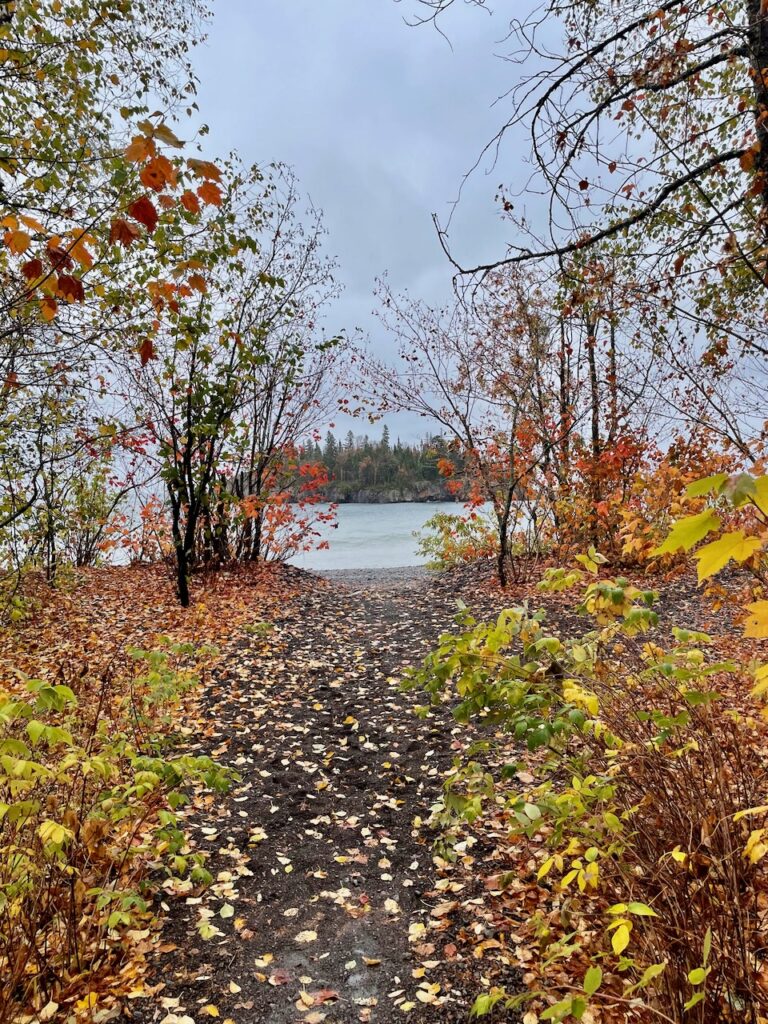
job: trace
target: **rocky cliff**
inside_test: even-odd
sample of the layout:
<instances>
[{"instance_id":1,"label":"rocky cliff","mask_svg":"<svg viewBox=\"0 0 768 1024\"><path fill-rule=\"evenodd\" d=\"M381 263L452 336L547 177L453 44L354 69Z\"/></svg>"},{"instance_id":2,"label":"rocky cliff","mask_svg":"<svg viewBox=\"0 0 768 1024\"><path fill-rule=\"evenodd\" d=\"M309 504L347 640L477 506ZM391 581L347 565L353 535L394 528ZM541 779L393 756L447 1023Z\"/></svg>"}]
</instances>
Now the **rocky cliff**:
<instances>
[{"instance_id":1,"label":"rocky cliff","mask_svg":"<svg viewBox=\"0 0 768 1024\"><path fill-rule=\"evenodd\" d=\"M325 496L327 501L340 504L353 503L447 502L457 500L455 495L450 493L445 483L441 481L417 481L407 486L399 486L379 485L360 488L355 488L350 485L333 483L326 489Z\"/></svg>"}]
</instances>

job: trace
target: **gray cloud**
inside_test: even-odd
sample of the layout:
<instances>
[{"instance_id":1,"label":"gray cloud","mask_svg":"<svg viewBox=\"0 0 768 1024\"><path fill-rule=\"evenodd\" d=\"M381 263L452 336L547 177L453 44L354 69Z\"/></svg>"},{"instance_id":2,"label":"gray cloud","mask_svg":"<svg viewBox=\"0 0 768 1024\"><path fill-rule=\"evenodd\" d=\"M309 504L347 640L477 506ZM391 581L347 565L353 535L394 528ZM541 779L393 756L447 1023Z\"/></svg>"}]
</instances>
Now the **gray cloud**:
<instances>
[{"instance_id":1,"label":"gray cloud","mask_svg":"<svg viewBox=\"0 0 768 1024\"><path fill-rule=\"evenodd\" d=\"M304 189L324 212L329 235L328 251L338 257L345 292L327 316L330 330L361 328L380 338L370 315L374 278L387 270L391 283L438 303L450 296L451 271L436 238L430 214L446 217L466 171L499 125L504 108L491 109L494 99L509 87L510 68L494 57L506 25L468 5L456 5L444 26L453 48L433 28L409 28L402 18L417 8L411 0L396 5L392 0L218 0L208 41L195 57L201 84L198 100L203 119L210 124L210 151L221 154L235 148L247 162L285 161L295 168ZM466 186L450 232L455 251L467 264L502 254L508 228L500 221L493 199L498 184L509 179L510 168L502 164L494 169L481 168ZM403 433L422 434L425 424L403 422ZM522 152L522 139L509 139L504 153Z\"/></svg>"}]
</instances>

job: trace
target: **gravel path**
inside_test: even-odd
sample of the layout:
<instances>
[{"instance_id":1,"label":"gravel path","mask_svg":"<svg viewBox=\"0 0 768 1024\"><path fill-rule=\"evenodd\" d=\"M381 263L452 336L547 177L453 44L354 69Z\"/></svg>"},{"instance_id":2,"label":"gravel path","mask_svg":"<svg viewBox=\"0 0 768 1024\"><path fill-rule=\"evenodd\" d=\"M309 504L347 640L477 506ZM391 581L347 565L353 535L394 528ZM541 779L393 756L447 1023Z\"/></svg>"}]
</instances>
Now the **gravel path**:
<instances>
[{"instance_id":1,"label":"gravel path","mask_svg":"<svg viewBox=\"0 0 768 1024\"><path fill-rule=\"evenodd\" d=\"M334 584L340 584L351 589L375 591L398 589L411 586L414 584L421 585L434 576L423 566L405 566L405 567L326 570L320 571L315 574Z\"/></svg>"},{"instance_id":2,"label":"gravel path","mask_svg":"<svg viewBox=\"0 0 768 1024\"><path fill-rule=\"evenodd\" d=\"M414 820L427 819L451 762L467 735L446 712L421 719L412 713L421 696L402 693L397 682L405 663L419 661L451 621L456 610L454 593L433 588L421 568L337 572L327 580L309 579L298 600L266 636L256 631L233 644L220 671L203 694L200 720L206 724L190 752L209 754L240 772L242 780L230 794L190 813L186 825L193 849L208 851L214 883L206 892L170 891L156 978L164 983L152 1006L136 1002L133 1020L204 1024L210 1016L240 1024L366 1024L391 1024L410 1012L421 1022L464 1022L477 990L477 979L443 978L440 938L430 941L431 928L445 924L429 915L445 896L433 890L432 831L414 826Z\"/></svg>"}]
</instances>

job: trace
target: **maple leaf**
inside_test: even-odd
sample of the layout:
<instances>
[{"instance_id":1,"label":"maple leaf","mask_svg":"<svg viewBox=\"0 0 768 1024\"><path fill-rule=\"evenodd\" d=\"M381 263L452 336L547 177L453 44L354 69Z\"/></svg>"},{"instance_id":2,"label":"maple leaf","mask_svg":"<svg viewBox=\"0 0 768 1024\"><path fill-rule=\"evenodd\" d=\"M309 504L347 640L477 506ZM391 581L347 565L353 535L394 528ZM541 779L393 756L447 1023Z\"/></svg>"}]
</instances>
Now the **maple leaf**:
<instances>
[{"instance_id":1,"label":"maple leaf","mask_svg":"<svg viewBox=\"0 0 768 1024\"><path fill-rule=\"evenodd\" d=\"M58 293L69 302L83 302L85 297L84 288L81 280L73 276L64 274L59 274L58 279Z\"/></svg>"},{"instance_id":2,"label":"maple leaf","mask_svg":"<svg viewBox=\"0 0 768 1024\"><path fill-rule=\"evenodd\" d=\"M195 273L190 276L188 280L190 287L195 289L204 295L208 290L205 278L200 274Z\"/></svg>"},{"instance_id":3,"label":"maple leaf","mask_svg":"<svg viewBox=\"0 0 768 1024\"><path fill-rule=\"evenodd\" d=\"M163 190L167 185L174 185L176 180L176 172L171 161L159 154L145 165L140 174L140 179L145 186L159 192Z\"/></svg>"},{"instance_id":4,"label":"maple leaf","mask_svg":"<svg viewBox=\"0 0 768 1024\"><path fill-rule=\"evenodd\" d=\"M74 240L69 250L72 257L84 267L91 267L93 263L93 256L87 248L85 243L95 241L91 236L84 232L80 233L74 231L73 236Z\"/></svg>"},{"instance_id":5,"label":"maple leaf","mask_svg":"<svg viewBox=\"0 0 768 1024\"><path fill-rule=\"evenodd\" d=\"M24 253L31 243L30 235L26 232L18 229L8 232L5 236L5 242L14 254Z\"/></svg>"},{"instance_id":6,"label":"maple leaf","mask_svg":"<svg viewBox=\"0 0 768 1024\"><path fill-rule=\"evenodd\" d=\"M200 212L201 206L198 198L191 190L185 190L180 199L180 203L187 211L196 214Z\"/></svg>"},{"instance_id":7,"label":"maple leaf","mask_svg":"<svg viewBox=\"0 0 768 1024\"><path fill-rule=\"evenodd\" d=\"M144 338L139 350L141 365L143 368L151 359L155 358L155 353L153 339L149 336Z\"/></svg>"},{"instance_id":8,"label":"maple leaf","mask_svg":"<svg viewBox=\"0 0 768 1024\"><path fill-rule=\"evenodd\" d=\"M130 162L138 163L143 162L156 154L156 147L153 139L140 135L134 137L131 143L124 151L125 158Z\"/></svg>"},{"instance_id":9,"label":"maple leaf","mask_svg":"<svg viewBox=\"0 0 768 1024\"><path fill-rule=\"evenodd\" d=\"M117 218L112 223L109 237L111 242L118 242L128 249L134 241L140 237L140 233L138 229L122 218Z\"/></svg>"},{"instance_id":10,"label":"maple leaf","mask_svg":"<svg viewBox=\"0 0 768 1024\"><path fill-rule=\"evenodd\" d=\"M145 226L150 234L154 232L158 221L158 213L154 205L147 196L142 196L131 204L128 208L128 213L136 220Z\"/></svg>"},{"instance_id":11,"label":"maple leaf","mask_svg":"<svg viewBox=\"0 0 768 1024\"><path fill-rule=\"evenodd\" d=\"M33 258L22 265L20 269L24 277L31 281L41 277L43 274L43 266L42 261L38 258Z\"/></svg>"},{"instance_id":12,"label":"maple leaf","mask_svg":"<svg viewBox=\"0 0 768 1024\"><path fill-rule=\"evenodd\" d=\"M212 182L207 181L197 189L197 193L201 199L209 205L220 206L222 202L222 193L218 186Z\"/></svg>"},{"instance_id":13,"label":"maple leaf","mask_svg":"<svg viewBox=\"0 0 768 1024\"><path fill-rule=\"evenodd\" d=\"M47 250L47 255L50 263L55 269L66 268L71 268L74 262L68 252L57 244L58 239L53 239L48 243Z\"/></svg>"},{"instance_id":14,"label":"maple leaf","mask_svg":"<svg viewBox=\"0 0 768 1024\"><path fill-rule=\"evenodd\" d=\"M50 296L44 296L40 303L41 313L43 319L49 322L54 319L58 310L58 306L55 300Z\"/></svg>"},{"instance_id":15,"label":"maple leaf","mask_svg":"<svg viewBox=\"0 0 768 1024\"><path fill-rule=\"evenodd\" d=\"M215 182L221 181L221 173L218 167L214 163L193 158L189 158L186 163L190 168L198 177L202 177Z\"/></svg>"}]
</instances>

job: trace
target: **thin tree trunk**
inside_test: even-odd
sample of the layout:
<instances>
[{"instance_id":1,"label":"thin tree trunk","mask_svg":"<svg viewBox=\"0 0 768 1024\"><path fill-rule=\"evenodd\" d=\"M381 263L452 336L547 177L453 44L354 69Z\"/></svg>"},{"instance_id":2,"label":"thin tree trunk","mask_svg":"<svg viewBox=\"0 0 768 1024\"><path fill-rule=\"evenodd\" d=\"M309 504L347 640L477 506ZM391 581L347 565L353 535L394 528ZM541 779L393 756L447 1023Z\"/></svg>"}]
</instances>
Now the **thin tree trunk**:
<instances>
[{"instance_id":1,"label":"thin tree trunk","mask_svg":"<svg viewBox=\"0 0 768 1024\"><path fill-rule=\"evenodd\" d=\"M591 495L593 507L590 524L593 544L598 545L597 528L597 514L595 509L601 498L601 490L598 470L600 454L600 406L599 383L596 359L596 334L597 326L596 322L587 319L586 325L587 333L587 346L591 407L591 450L592 462L591 485Z\"/></svg>"}]
</instances>

